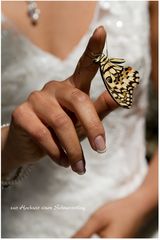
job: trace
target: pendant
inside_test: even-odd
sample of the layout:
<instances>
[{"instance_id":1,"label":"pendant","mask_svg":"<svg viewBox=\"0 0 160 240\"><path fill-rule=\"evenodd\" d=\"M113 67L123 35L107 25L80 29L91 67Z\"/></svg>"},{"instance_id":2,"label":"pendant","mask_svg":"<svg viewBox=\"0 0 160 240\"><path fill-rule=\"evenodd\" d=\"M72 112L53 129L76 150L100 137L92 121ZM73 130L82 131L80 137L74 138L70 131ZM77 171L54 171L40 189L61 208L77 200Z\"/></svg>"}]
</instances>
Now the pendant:
<instances>
[{"instance_id":1,"label":"pendant","mask_svg":"<svg viewBox=\"0 0 160 240\"><path fill-rule=\"evenodd\" d=\"M27 1L28 7L28 12L27 10L28 15L31 20L32 25L37 25L39 19L40 13L40 9L38 9L37 4L35 1Z\"/></svg>"}]
</instances>

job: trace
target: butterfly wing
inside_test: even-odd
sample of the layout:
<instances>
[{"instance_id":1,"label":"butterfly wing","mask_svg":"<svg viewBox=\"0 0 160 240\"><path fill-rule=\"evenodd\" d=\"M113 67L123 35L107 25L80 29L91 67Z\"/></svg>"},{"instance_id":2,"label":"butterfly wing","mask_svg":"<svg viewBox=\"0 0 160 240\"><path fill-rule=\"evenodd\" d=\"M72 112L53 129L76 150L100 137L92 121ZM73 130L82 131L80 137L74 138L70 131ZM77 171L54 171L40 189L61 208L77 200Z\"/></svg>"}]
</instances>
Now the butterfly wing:
<instances>
[{"instance_id":1,"label":"butterfly wing","mask_svg":"<svg viewBox=\"0 0 160 240\"><path fill-rule=\"evenodd\" d=\"M100 61L100 70L102 78L107 89L110 90L107 88L111 88L114 87L115 81L116 83L120 76L120 74L123 70L123 66L116 64L115 64L112 62L108 58L102 61ZM114 59L112 58L111 60L115 60L113 61L118 62L118 59L119 61L119 63L123 62L121 60L123 59L119 59L114 58Z\"/></svg>"},{"instance_id":2,"label":"butterfly wing","mask_svg":"<svg viewBox=\"0 0 160 240\"><path fill-rule=\"evenodd\" d=\"M119 75L122 71L123 70L123 66L117 65L114 64L109 61L106 61L105 65L103 62L103 66L101 63L100 66L100 70L102 77L103 80L105 84L105 86L107 82L111 83L117 80L115 79L118 79Z\"/></svg>"},{"instance_id":3,"label":"butterfly wing","mask_svg":"<svg viewBox=\"0 0 160 240\"><path fill-rule=\"evenodd\" d=\"M133 92L134 88L139 84L139 76L138 72L133 69L134 68L128 67L124 68L123 66L116 65L109 61L107 64L106 70L104 72L104 68L100 68L101 74L106 87L111 95L117 103L121 106L125 108L131 108L132 104Z\"/></svg>"}]
</instances>

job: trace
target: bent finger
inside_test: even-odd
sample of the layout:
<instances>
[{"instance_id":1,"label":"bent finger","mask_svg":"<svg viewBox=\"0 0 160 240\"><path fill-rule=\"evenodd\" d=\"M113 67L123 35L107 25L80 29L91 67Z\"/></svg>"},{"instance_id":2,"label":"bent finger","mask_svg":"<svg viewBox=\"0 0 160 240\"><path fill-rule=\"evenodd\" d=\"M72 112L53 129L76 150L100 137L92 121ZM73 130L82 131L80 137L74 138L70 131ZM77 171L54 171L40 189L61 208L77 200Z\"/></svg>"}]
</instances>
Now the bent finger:
<instances>
[{"instance_id":1,"label":"bent finger","mask_svg":"<svg viewBox=\"0 0 160 240\"><path fill-rule=\"evenodd\" d=\"M76 116L82 125L85 130L86 134L93 149L101 153L106 151L106 147L105 140L106 142L104 128L102 123L100 120L92 101L90 99L88 95L76 88L71 88L67 86L65 88L61 86L56 93L56 97L59 103L63 106L67 107L70 111L74 112ZM64 96L64 90L66 94Z\"/></svg>"},{"instance_id":2,"label":"bent finger","mask_svg":"<svg viewBox=\"0 0 160 240\"><path fill-rule=\"evenodd\" d=\"M116 102L111 96L107 90L103 92L97 99L94 103L95 108L101 120L111 112L119 107L119 104L117 103Z\"/></svg>"},{"instance_id":3,"label":"bent finger","mask_svg":"<svg viewBox=\"0 0 160 240\"><path fill-rule=\"evenodd\" d=\"M33 96L31 100L32 104L34 110L41 120L47 124L48 126L52 128L58 140L58 141L66 153L67 156L69 160L73 171L77 172L79 174L84 174L85 172L85 162L81 146L74 126L72 121L59 104L55 98L49 98L51 97L45 94L47 93L39 92L41 93L36 93L36 96Z\"/></svg>"},{"instance_id":4,"label":"bent finger","mask_svg":"<svg viewBox=\"0 0 160 240\"><path fill-rule=\"evenodd\" d=\"M34 141L39 147L43 149L43 151L49 155L52 159L53 160L60 165L61 165L60 159L62 158L64 159L66 158L65 154L61 148L56 144L49 130L48 129L41 121L33 111L28 104L29 103L25 103L20 106L14 111L12 116L15 123L19 127L25 131ZM39 159L34 159L35 160L40 160L38 154L34 154L36 155L34 156Z\"/></svg>"}]
</instances>

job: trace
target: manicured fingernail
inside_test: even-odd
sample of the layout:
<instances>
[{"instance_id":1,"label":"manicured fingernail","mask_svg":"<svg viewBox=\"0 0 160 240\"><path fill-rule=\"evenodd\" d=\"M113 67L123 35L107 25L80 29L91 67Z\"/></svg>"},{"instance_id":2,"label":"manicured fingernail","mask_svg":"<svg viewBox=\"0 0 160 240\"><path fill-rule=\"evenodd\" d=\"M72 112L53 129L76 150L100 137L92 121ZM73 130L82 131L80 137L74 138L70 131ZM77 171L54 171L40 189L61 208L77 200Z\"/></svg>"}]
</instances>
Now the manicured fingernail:
<instances>
[{"instance_id":1,"label":"manicured fingernail","mask_svg":"<svg viewBox=\"0 0 160 240\"><path fill-rule=\"evenodd\" d=\"M104 138L100 135L101 136L97 136L94 141L97 152L102 153L106 152L107 148L106 150L106 146Z\"/></svg>"},{"instance_id":2,"label":"manicured fingernail","mask_svg":"<svg viewBox=\"0 0 160 240\"><path fill-rule=\"evenodd\" d=\"M92 35L93 36L98 29L98 26L94 31Z\"/></svg>"},{"instance_id":3,"label":"manicured fingernail","mask_svg":"<svg viewBox=\"0 0 160 240\"><path fill-rule=\"evenodd\" d=\"M83 172L76 172L80 175L84 175L86 171L85 169Z\"/></svg>"},{"instance_id":4,"label":"manicured fingernail","mask_svg":"<svg viewBox=\"0 0 160 240\"><path fill-rule=\"evenodd\" d=\"M79 175L83 175L86 171L85 169L85 165L83 160L81 160L77 162L72 165L72 170L79 174Z\"/></svg>"},{"instance_id":5,"label":"manicured fingernail","mask_svg":"<svg viewBox=\"0 0 160 240\"><path fill-rule=\"evenodd\" d=\"M99 29L102 28L100 29L104 29L104 27L105 26L101 25L97 28Z\"/></svg>"},{"instance_id":6,"label":"manicured fingernail","mask_svg":"<svg viewBox=\"0 0 160 240\"><path fill-rule=\"evenodd\" d=\"M94 35L97 30L101 28L105 28L102 26L97 27L94 31L93 34Z\"/></svg>"}]
</instances>

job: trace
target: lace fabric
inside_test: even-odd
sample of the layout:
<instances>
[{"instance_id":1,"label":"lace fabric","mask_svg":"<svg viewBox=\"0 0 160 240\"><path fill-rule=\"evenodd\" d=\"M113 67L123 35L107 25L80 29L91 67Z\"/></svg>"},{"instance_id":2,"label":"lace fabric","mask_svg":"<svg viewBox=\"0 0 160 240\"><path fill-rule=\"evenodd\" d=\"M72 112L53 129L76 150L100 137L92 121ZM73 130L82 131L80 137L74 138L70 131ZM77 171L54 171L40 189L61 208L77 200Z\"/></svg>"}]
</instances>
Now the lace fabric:
<instances>
[{"instance_id":1,"label":"lace fabric","mask_svg":"<svg viewBox=\"0 0 160 240\"><path fill-rule=\"evenodd\" d=\"M145 158L145 134L144 130L145 122L145 115L147 107L147 92L150 70L149 27L148 2L122 1L99 1L97 5L94 18L88 30L79 43L66 60L62 61L58 58L38 48L23 35L16 30L12 23L9 23L9 27L2 30L2 123L10 120L11 113L17 105L24 101L31 92L36 89L41 89L46 82L53 79L63 80L69 76L73 71L76 63L83 52L90 36L96 27L100 25L104 26L107 32L107 45L110 57L124 57L127 61L127 65L131 65L140 72L141 82L135 93L133 108L130 110L122 109L118 109L105 118L103 122L107 135L107 152L101 155L93 151L90 147L86 138L82 143L85 157L87 164L87 173L83 176L78 176L69 169L64 169L57 166L47 157L43 159L34 166L29 177L3 193L2 200L3 205L2 212L2 237L70 237L98 207L105 203L127 195L135 190L142 182L147 172L147 166ZM99 94L105 89L99 73L98 72L93 81L91 89L91 95L92 99L96 99ZM53 210L36 210L38 211L11 210L11 207L20 205L31 206L52 206ZM83 207L83 210L58 210L57 205L70 207L78 206Z\"/></svg>"}]
</instances>

